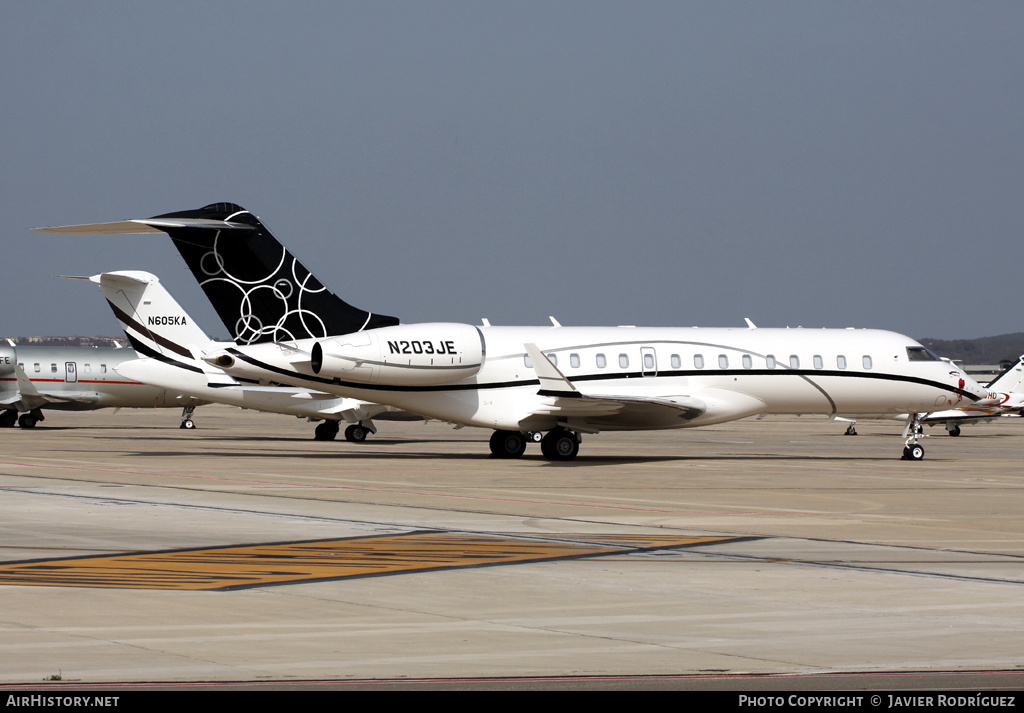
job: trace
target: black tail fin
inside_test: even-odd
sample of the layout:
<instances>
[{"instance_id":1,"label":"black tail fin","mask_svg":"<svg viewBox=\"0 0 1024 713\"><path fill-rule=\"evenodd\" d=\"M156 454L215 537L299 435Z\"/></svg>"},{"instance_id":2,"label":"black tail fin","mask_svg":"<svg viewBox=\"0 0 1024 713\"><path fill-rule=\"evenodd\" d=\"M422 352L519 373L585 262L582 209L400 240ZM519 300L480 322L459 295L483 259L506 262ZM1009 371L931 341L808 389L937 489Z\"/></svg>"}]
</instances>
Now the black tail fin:
<instances>
[{"instance_id":1,"label":"black tail fin","mask_svg":"<svg viewBox=\"0 0 1024 713\"><path fill-rule=\"evenodd\" d=\"M168 219L177 225L157 227L167 232L236 342L246 344L322 337L399 324L398 318L375 314L353 307L326 289L262 224L256 216L234 203L215 203L199 209L156 216L152 220ZM209 224L215 221L224 221L223 227Z\"/></svg>"}]
</instances>

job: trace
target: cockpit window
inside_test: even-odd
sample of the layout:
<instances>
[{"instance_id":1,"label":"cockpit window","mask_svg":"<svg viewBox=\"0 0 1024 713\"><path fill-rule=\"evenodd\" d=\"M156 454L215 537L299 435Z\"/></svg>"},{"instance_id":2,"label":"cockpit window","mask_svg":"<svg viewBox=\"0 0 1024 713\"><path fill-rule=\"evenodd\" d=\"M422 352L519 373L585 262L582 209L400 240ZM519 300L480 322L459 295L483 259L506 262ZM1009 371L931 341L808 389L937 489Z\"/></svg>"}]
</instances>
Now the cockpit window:
<instances>
[{"instance_id":1,"label":"cockpit window","mask_svg":"<svg viewBox=\"0 0 1024 713\"><path fill-rule=\"evenodd\" d=\"M907 353L910 361L940 361L942 360L927 348L918 346L919 347L907 347Z\"/></svg>"}]
</instances>

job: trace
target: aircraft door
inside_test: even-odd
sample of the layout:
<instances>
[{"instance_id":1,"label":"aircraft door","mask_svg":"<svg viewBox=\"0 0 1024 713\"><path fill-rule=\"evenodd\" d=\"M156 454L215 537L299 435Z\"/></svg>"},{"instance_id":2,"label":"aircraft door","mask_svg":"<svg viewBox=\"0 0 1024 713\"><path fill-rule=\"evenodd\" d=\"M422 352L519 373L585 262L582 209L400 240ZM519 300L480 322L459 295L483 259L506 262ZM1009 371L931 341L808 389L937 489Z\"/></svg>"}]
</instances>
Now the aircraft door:
<instances>
[{"instance_id":1,"label":"aircraft door","mask_svg":"<svg viewBox=\"0 0 1024 713\"><path fill-rule=\"evenodd\" d=\"M66 372L65 383L77 383L77 366L75 362L66 362Z\"/></svg>"},{"instance_id":2,"label":"aircraft door","mask_svg":"<svg viewBox=\"0 0 1024 713\"><path fill-rule=\"evenodd\" d=\"M654 349L650 347L641 347L641 363L642 375L645 377L657 375L657 367L656 354Z\"/></svg>"}]
</instances>

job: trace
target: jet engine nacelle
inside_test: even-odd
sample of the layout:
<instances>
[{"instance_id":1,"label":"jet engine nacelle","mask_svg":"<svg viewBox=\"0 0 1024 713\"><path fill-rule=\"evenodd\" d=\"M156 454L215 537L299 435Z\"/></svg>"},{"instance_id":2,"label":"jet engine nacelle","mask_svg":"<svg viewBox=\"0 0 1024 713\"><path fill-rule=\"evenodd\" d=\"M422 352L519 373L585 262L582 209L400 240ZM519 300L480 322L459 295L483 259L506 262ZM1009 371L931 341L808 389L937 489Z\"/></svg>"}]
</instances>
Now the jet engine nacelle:
<instances>
[{"instance_id":1,"label":"jet engine nacelle","mask_svg":"<svg viewBox=\"0 0 1024 713\"><path fill-rule=\"evenodd\" d=\"M311 365L315 374L350 382L402 386L426 386L453 383L475 375L481 368L484 355L483 335L472 325L453 323L427 323L385 327L358 332L316 342L311 352Z\"/></svg>"},{"instance_id":2,"label":"jet engine nacelle","mask_svg":"<svg viewBox=\"0 0 1024 713\"><path fill-rule=\"evenodd\" d=\"M0 376L8 376L15 374L15 367L17 363L16 350L13 346L2 346L0 349Z\"/></svg>"}]
</instances>

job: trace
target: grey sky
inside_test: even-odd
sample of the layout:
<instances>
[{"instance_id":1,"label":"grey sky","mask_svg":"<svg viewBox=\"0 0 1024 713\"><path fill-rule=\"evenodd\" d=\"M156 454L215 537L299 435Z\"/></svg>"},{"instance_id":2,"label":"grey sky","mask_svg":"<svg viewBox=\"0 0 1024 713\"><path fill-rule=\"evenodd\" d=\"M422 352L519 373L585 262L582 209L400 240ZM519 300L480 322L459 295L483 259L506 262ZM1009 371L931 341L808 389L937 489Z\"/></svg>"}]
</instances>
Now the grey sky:
<instances>
[{"instance_id":1,"label":"grey sky","mask_svg":"<svg viewBox=\"0 0 1024 713\"><path fill-rule=\"evenodd\" d=\"M29 227L120 220L232 201L249 208L333 290L357 306L415 321L545 324L550 313L564 324L741 325L747 316L762 326L863 326L893 329L917 337L976 337L1024 330L1017 299L1024 256L1024 4L1017 2L374 2L7 2L0 5L0 177L4 334L118 334L117 324L94 286L49 277L126 268L154 271L210 333L226 334L166 236L70 237L29 232Z\"/></svg>"}]
</instances>

